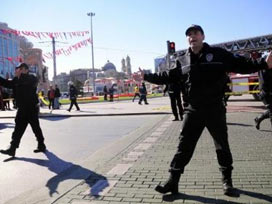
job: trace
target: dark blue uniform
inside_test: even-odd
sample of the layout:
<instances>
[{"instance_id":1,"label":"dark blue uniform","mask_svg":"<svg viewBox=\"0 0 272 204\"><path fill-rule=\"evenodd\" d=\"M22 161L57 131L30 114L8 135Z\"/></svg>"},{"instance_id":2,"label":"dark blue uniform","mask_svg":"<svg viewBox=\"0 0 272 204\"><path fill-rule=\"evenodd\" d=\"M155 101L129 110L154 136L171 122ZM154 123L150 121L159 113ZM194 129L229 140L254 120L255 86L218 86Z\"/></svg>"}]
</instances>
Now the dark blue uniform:
<instances>
[{"instance_id":1,"label":"dark blue uniform","mask_svg":"<svg viewBox=\"0 0 272 204\"><path fill-rule=\"evenodd\" d=\"M234 55L221 48L210 47L208 44L204 43L202 49L199 54L195 54L189 49L176 59L175 66L171 70L156 74L145 74L144 79L150 82L158 84L165 84L173 82L182 82L183 99L186 105L184 107L184 120L180 136L180 142L176 153L170 165L170 172L174 172L183 173L185 167L189 162L192 156L198 140L205 127L207 128L213 138L215 145L218 162L220 166L220 170L223 175L223 181L231 178L232 165L233 161L231 152L229 147L226 120L226 110L223 101L227 73L232 72L245 74L248 73L253 73L268 67L264 59L260 62L250 60L243 57Z\"/></svg>"},{"instance_id":2,"label":"dark blue uniform","mask_svg":"<svg viewBox=\"0 0 272 204\"><path fill-rule=\"evenodd\" d=\"M32 75L26 74L21 74L20 78L16 77L12 80L7 80L0 77L0 85L14 90L14 95L16 103L18 109L15 120L15 129L12 135L11 148L18 148L22 137L28 124L30 124L33 131L37 139L39 149L45 150L44 139L40 126L38 117L39 109L39 102L38 97L36 92L37 90L37 84L38 82L36 77Z\"/></svg>"},{"instance_id":3,"label":"dark blue uniform","mask_svg":"<svg viewBox=\"0 0 272 204\"><path fill-rule=\"evenodd\" d=\"M258 117L255 118L256 128L259 129L260 127L260 123L265 119L270 118L271 124L272 126L272 70L270 69L268 70L263 70L259 71L259 75L260 89L261 90L260 94L260 98L263 102L268 110L263 113L263 114Z\"/></svg>"}]
</instances>

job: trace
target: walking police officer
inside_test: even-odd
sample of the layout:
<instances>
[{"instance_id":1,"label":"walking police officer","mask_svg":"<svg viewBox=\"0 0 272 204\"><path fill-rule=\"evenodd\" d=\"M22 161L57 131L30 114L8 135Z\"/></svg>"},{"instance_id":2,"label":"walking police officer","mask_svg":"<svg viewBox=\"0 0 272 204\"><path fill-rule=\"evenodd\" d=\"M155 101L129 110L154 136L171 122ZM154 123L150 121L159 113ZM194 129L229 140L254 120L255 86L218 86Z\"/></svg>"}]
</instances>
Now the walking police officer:
<instances>
[{"instance_id":1,"label":"walking police officer","mask_svg":"<svg viewBox=\"0 0 272 204\"><path fill-rule=\"evenodd\" d=\"M218 161L222 175L223 188L224 194L232 196L235 192L233 188L231 175L233 167L232 165L233 161L228 141L228 137L226 121L226 110L223 101L224 90L226 82L226 73L233 72L245 74L255 72L263 69L272 68L272 57L271 52L266 61L262 60L258 62L233 54L223 49L215 47L210 47L207 43L203 43L205 37L203 29L198 25L192 25L185 32L189 45L189 49L176 59L174 69L156 74L146 74L140 69L143 79L152 83L161 84L182 81L182 86L184 105L184 120L180 136L180 141L176 152L170 166L170 176L164 185L159 185L154 189L161 193L165 193L169 192L178 193L178 185L180 177L192 157L194 150L204 128L207 127L214 141Z\"/></svg>"},{"instance_id":2,"label":"walking police officer","mask_svg":"<svg viewBox=\"0 0 272 204\"><path fill-rule=\"evenodd\" d=\"M260 93L260 97L267 109L267 111L266 111L258 117L255 118L255 121L256 127L259 131L260 127L260 123L265 119L270 118L271 125L272 127L272 70L270 69L268 70L262 70L258 72L259 76L260 88L261 92Z\"/></svg>"},{"instance_id":3,"label":"walking police officer","mask_svg":"<svg viewBox=\"0 0 272 204\"><path fill-rule=\"evenodd\" d=\"M166 85L166 88L168 92L170 99L171 106L172 112L174 116L175 117L173 121L178 121L180 115L180 119L182 122L183 118L183 109L181 97L181 90L180 83L171 83ZM179 117L178 115L177 106L179 111Z\"/></svg>"},{"instance_id":4,"label":"walking police officer","mask_svg":"<svg viewBox=\"0 0 272 204\"><path fill-rule=\"evenodd\" d=\"M27 64L23 63L15 67L15 76L13 80L7 80L0 77L0 85L14 90L15 96L16 104L18 108L15 120L15 128L12 134L12 139L10 143L10 147L5 150L0 150L1 153L6 154L11 156L15 156L16 150L19 147L20 141L26 129L28 124L30 124L38 142L38 147L34 151L35 153L42 152L46 152L46 147L44 143L44 139L42 131L40 127L38 116L39 110L39 102L38 97L36 92L37 90L37 84L38 82L36 77L29 74L29 68Z\"/></svg>"}]
</instances>

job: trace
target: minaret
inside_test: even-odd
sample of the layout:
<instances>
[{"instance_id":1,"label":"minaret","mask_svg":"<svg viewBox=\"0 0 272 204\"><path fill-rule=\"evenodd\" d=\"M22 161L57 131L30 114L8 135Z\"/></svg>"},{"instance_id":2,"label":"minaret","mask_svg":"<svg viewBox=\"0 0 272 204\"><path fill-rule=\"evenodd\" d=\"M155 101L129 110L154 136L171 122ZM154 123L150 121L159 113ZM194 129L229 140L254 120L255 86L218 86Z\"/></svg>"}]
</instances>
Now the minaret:
<instances>
[{"instance_id":1,"label":"minaret","mask_svg":"<svg viewBox=\"0 0 272 204\"><path fill-rule=\"evenodd\" d=\"M124 57L121 61L121 71L125 73L126 73L126 69L125 60Z\"/></svg>"},{"instance_id":2,"label":"minaret","mask_svg":"<svg viewBox=\"0 0 272 204\"><path fill-rule=\"evenodd\" d=\"M126 58L126 73L129 75L131 75L132 71L131 73L131 67L130 58L128 55Z\"/></svg>"}]
</instances>

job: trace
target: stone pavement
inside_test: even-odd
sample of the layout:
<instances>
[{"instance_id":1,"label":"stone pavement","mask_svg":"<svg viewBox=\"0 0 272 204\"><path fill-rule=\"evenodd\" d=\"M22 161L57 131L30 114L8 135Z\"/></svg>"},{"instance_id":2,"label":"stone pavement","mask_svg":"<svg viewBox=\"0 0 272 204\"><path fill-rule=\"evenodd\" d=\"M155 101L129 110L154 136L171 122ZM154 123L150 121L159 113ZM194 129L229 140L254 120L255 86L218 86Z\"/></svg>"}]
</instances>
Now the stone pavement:
<instances>
[{"instance_id":1,"label":"stone pavement","mask_svg":"<svg viewBox=\"0 0 272 204\"><path fill-rule=\"evenodd\" d=\"M106 154L110 155L109 159L100 161L95 167L90 169L93 173L86 179L70 187L67 192L61 195L57 195L51 203L60 204L80 204L95 203L100 204L131 203L212 203L272 203L272 133L269 120L265 120L261 125L261 131L256 130L253 123L253 118L264 111L261 103L247 100L229 102L227 115L229 131L229 138L234 160L233 182L240 196L236 198L223 196L221 182L213 142L208 132L204 130L196 148L193 158L186 168L179 185L180 194L176 196L162 195L153 190L157 184L166 180L169 175L167 171L177 145L181 122L173 122L168 97L151 99L149 105L139 105L130 101L124 102L80 104L82 112L73 111L67 112L65 107L61 110L50 112L46 109L42 109L42 117L94 116L136 114L166 114L160 122L135 136L125 145L119 145L116 153L111 155L110 148L96 154ZM15 117L15 111L0 112L0 117Z\"/></svg>"},{"instance_id":2,"label":"stone pavement","mask_svg":"<svg viewBox=\"0 0 272 204\"><path fill-rule=\"evenodd\" d=\"M113 157L108 161L96 169L92 169L95 173L58 198L52 203L61 204L71 203L74 204L83 204L92 203L99 204L132 203L245 203L257 204L266 203L272 203L272 132L269 120L264 121L261 126L261 131L256 130L252 120L258 113L242 112L227 113L228 126L229 128L229 138L234 160L233 182L240 196L236 198L225 196L222 194L221 178L219 171L215 152L213 142L207 130L205 129L199 141L192 159L188 166L187 166L179 184L180 194L176 196L159 194L153 190L155 185L166 180L169 175L167 171L171 160L176 149L181 122L175 122L171 121L172 117L167 114L159 123L142 134L132 143L124 149L120 149L120 153Z\"/></svg>"}]
</instances>

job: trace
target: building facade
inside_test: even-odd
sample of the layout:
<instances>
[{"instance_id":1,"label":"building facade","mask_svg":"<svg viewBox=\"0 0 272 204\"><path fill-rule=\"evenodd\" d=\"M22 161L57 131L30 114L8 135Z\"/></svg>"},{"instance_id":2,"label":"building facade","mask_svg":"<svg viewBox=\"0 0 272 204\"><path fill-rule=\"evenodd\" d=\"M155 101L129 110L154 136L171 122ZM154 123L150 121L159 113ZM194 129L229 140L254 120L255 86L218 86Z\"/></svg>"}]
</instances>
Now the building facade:
<instances>
[{"instance_id":1,"label":"building facade","mask_svg":"<svg viewBox=\"0 0 272 204\"><path fill-rule=\"evenodd\" d=\"M14 76L14 72L15 66L19 63L20 59L20 43L19 38L16 34L5 32L10 29L6 23L1 23L0 21L0 76L6 78L13 78Z\"/></svg>"}]
</instances>

